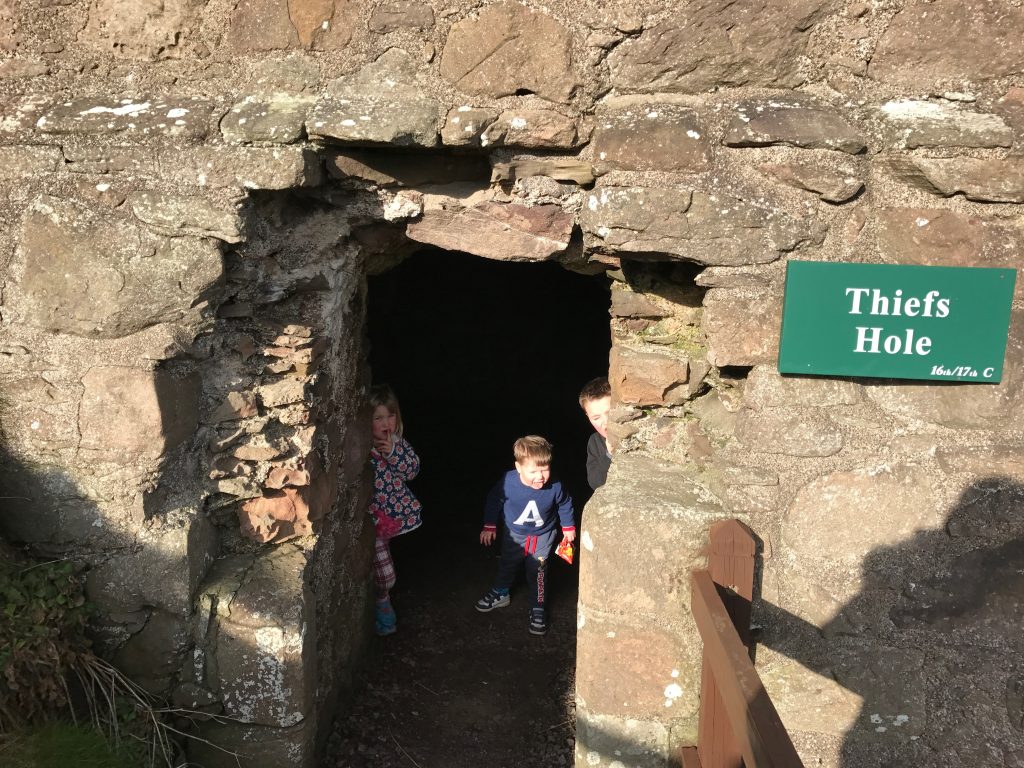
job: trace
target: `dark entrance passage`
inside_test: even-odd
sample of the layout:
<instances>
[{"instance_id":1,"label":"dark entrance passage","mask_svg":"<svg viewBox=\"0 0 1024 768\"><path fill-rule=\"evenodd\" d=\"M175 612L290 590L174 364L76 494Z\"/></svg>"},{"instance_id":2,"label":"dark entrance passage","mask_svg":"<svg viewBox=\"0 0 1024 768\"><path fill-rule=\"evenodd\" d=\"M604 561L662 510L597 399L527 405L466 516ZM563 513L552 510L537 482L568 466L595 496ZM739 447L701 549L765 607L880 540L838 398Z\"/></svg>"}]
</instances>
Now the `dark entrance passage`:
<instances>
[{"instance_id":1,"label":"dark entrance passage","mask_svg":"<svg viewBox=\"0 0 1024 768\"><path fill-rule=\"evenodd\" d=\"M554 558L548 574L549 633L541 638L528 633L525 585L514 587L511 606L483 614L472 605L488 589L497 565L497 548L479 545L483 497L502 472L512 468L512 442L522 434L542 434L555 445L554 472L574 495L578 511L589 496L585 472L585 446L591 430L575 399L585 380L606 373L610 346L607 281L578 275L553 264L510 264L435 250L419 253L385 274L370 278L368 321L374 382L388 382L400 397L407 438L422 458L421 476L409 485L425 505L422 528L391 543L399 579L391 596L398 616L398 633L377 641L373 666L363 672L365 686L351 715L339 723L330 752L332 765L468 768L484 765L548 768L572 763L577 568Z\"/></svg>"}]
</instances>

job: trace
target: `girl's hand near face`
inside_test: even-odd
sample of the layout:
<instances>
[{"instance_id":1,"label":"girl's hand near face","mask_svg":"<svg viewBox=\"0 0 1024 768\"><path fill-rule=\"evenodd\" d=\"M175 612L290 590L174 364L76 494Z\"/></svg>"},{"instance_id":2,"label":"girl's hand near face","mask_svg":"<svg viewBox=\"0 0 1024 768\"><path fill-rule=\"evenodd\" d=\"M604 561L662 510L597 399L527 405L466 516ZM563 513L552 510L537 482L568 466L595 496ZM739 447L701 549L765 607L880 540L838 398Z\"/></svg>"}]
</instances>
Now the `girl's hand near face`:
<instances>
[{"instance_id":1,"label":"girl's hand near face","mask_svg":"<svg viewBox=\"0 0 1024 768\"><path fill-rule=\"evenodd\" d=\"M388 432L386 435L379 437L375 435L374 438L374 447L381 455L388 456L392 453L394 446L394 437L392 433Z\"/></svg>"}]
</instances>

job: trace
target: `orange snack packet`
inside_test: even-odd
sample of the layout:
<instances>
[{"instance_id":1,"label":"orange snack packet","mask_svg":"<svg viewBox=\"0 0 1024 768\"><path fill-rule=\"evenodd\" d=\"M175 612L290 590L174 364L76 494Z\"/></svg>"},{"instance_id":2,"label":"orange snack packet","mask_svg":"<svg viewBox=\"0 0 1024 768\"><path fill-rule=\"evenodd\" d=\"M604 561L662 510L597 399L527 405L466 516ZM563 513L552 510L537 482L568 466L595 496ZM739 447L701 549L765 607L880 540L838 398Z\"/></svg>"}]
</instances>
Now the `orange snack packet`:
<instances>
[{"instance_id":1,"label":"orange snack packet","mask_svg":"<svg viewBox=\"0 0 1024 768\"><path fill-rule=\"evenodd\" d=\"M567 539L563 538L558 546L556 550L556 554L568 563L572 565L573 561L574 551L572 543Z\"/></svg>"}]
</instances>

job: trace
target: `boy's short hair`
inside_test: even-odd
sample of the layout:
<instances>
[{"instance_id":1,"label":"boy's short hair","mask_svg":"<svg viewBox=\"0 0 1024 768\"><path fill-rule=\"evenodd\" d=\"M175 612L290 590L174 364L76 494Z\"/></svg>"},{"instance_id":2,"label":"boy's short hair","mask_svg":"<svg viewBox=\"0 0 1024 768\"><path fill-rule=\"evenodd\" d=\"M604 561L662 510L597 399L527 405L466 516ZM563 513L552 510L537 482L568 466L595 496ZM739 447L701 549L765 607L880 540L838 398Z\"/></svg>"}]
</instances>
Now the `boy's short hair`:
<instances>
[{"instance_id":1,"label":"boy's short hair","mask_svg":"<svg viewBox=\"0 0 1024 768\"><path fill-rule=\"evenodd\" d=\"M514 444L513 450L516 463L523 464L528 461L532 461L536 466L549 466L552 458L552 444L543 437L535 435L529 435L517 439Z\"/></svg>"},{"instance_id":2,"label":"boy's short hair","mask_svg":"<svg viewBox=\"0 0 1024 768\"><path fill-rule=\"evenodd\" d=\"M579 396L579 402L581 407L585 408L589 402L611 396L611 389L607 377L597 377L587 382L582 389Z\"/></svg>"}]
</instances>

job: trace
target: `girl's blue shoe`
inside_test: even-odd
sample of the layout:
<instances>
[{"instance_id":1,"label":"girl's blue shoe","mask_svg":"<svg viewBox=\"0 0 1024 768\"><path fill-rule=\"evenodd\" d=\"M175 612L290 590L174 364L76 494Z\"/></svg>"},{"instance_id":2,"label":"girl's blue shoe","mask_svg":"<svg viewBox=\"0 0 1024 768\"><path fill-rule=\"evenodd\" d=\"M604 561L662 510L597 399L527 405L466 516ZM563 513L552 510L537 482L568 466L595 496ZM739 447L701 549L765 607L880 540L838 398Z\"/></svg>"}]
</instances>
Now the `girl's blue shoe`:
<instances>
[{"instance_id":1,"label":"girl's blue shoe","mask_svg":"<svg viewBox=\"0 0 1024 768\"><path fill-rule=\"evenodd\" d=\"M397 629L397 619L389 599L385 599L376 601L375 622L375 630L377 635L382 636L390 635L395 633Z\"/></svg>"}]
</instances>

